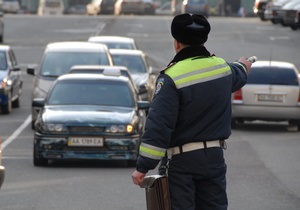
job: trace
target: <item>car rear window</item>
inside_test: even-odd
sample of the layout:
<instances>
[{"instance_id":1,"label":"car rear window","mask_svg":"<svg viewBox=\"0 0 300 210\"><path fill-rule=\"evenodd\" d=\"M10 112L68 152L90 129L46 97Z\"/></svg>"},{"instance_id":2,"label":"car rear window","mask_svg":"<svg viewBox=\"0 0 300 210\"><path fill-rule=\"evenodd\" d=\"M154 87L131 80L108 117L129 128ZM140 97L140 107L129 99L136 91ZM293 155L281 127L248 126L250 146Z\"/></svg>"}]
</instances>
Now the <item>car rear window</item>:
<instances>
[{"instance_id":1,"label":"car rear window","mask_svg":"<svg viewBox=\"0 0 300 210\"><path fill-rule=\"evenodd\" d=\"M247 84L266 84L283 85L287 85L294 86L299 85L298 80L298 78L293 69L285 68L264 67L262 68L256 67L252 67L250 72L248 74Z\"/></svg>"}]
</instances>

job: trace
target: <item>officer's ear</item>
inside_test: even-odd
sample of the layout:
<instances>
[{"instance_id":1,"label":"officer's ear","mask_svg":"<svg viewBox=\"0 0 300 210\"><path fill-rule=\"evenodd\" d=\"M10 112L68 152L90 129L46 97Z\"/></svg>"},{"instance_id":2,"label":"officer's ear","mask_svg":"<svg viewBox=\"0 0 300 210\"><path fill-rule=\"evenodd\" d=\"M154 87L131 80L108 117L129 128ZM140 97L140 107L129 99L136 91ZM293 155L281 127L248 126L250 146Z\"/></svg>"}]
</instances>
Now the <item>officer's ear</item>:
<instances>
[{"instance_id":1,"label":"officer's ear","mask_svg":"<svg viewBox=\"0 0 300 210\"><path fill-rule=\"evenodd\" d=\"M177 54L182 48L180 42L178 42L175 38L174 40L174 48Z\"/></svg>"}]
</instances>

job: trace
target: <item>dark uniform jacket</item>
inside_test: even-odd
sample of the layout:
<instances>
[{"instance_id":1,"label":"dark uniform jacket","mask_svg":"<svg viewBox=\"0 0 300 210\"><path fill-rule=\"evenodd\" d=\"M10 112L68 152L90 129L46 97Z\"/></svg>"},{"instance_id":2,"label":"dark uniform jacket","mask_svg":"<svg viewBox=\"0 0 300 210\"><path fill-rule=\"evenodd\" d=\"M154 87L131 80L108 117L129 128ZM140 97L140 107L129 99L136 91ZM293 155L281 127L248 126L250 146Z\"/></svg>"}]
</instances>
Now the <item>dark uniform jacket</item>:
<instances>
[{"instance_id":1,"label":"dark uniform jacket","mask_svg":"<svg viewBox=\"0 0 300 210\"><path fill-rule=\"evenodd\" d=\"M189 46L178 52L167 68L162 71L158 77L156 83L156 90L151 104L146 122L146 127L139 150L139 155L137 163L137 169L139 172L146 173L156 167L159 162L165 155L167 149L176 146L181 146L187 143L227 139L231 133L231 94L243 86L246 82L247 78L245 65L239 62L228 63L222 59L210 54L204 46Z\"/></svg>"}]
</instances>

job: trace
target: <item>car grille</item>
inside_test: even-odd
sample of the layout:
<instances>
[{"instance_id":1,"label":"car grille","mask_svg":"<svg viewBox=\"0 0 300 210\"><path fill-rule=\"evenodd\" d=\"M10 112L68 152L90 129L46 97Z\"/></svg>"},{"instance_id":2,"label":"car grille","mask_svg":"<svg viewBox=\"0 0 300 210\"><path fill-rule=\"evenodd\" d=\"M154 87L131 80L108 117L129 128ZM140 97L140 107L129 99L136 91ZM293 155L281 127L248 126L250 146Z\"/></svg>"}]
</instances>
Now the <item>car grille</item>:
<instances>
[{"instance_id":1,"label":"car grille","mask_svg":"<svg viewBox=\"0 0 300 210\"><path fill-rule=\"evenodd\" d=\"M99 127L95 126L97 127L80 126L72 126L68 127L68 128L71 134L72 133L91 133L89 134L102 132L104 131L104 127Z\"/></svg>"}]
</instances>

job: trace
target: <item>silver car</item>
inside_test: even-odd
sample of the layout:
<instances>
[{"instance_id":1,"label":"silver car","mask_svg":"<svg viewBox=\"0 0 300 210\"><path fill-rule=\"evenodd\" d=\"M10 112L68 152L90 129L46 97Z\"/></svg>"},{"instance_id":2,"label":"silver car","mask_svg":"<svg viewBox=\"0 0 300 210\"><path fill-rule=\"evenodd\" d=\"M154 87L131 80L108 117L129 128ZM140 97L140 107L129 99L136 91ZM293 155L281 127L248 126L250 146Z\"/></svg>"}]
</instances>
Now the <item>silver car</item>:
<instances>
[{"instance_id":1,"label":"silver car","mask_svg":"<svg viewBox=\"0 0 300 210\"><path fill-rule=\"evenodd\" d=\"M248 76L247 84L241 89L232 94L232 125L234 126L238 123L242 123L245 121L261 120L266 121L287 121L289 124L298 126L298 131L300 128L300 81L297 68L294 64L286 62L272 61L258 61L253 64Z\"/></svg>"},{"instance_id":2,"label":"silver car","mask_svg":"<svg viewBox=\"0 0 300 210\"><path fill-rule=\"evenodd\" d=\"M128 71L130 72L131 76L137 87L140 94L138 95L140 96L142 100L146 100L150 101L152 98L154 92L156 76L153 72L151 65L150 67L147 60L147 56L143 51L139 50L134 50L114 49L110 49L109 51L112 57L114 65L123 66L127 67Z\"/></svg>"},{"instance_id":3,"label":"silver car","mask_svg":"<svg viewBox=\"0 0 300 210\"><path fill-rule=\"evenodd\" d=\"M45 50L39 67L37 71L33 68L27 68L27 73L35 76L34 86L32 96L32 100L36 98L45 98L48 91L54 80L59 76L65 74L69 72L72 66L77 65L113 65L111 57L106 46L102 44L99 44L87 42L57 42L48 44ZM33 106L32 107L32 128L34 128L34 125L39 109Z\"/></svg>"},{"instance_id":4,"label":"silver car","mask_svg":"<svg viewBox=\"0 0 300 210\"><path fill-rule=\"evenodd\" d=\"M99 43L104 44L110 49L138 49L137 45L134 39L129 37L117 36L91 36L90 38L89 36L88 42Z\"/></svg>"}]
</instances>

